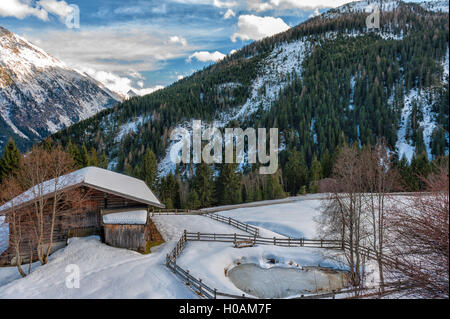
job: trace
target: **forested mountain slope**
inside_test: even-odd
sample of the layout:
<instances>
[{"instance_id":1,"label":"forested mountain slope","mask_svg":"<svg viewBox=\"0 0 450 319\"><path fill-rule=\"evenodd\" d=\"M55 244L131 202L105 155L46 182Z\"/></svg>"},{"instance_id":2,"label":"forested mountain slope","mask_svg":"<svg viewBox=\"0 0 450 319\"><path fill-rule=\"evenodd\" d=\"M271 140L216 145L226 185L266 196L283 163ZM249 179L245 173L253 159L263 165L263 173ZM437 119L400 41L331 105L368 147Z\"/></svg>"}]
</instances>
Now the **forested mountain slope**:
<instances>
[{"instance_id":1,"label":"forested mountain slope","mask_svg":"<svg viewBox=\"0 0 450 319\"><path fill-rule=\"evenodd\" d=\"M385 138L389 148L397 154L397 158L409 161L427 151L428 160L448 153L448 87L449 31L448 0L431 3L405 3L398 1L369 1L381 5L381 30L367 30L366 23L368 1L361 1L331 10L282 33L253 43L217 63L150 95L133 98L53 135L54 140L95 149L97 153L105 153L112 168L121 171L133 172L141 166L147 146L154 151L160 163L160 174L164 175L176 168L167 159L170 142L169 137L171 129L178 126L189 127L193 118L222 127L238 125L242 127L279 127L282 150L280 154L282 168L295 147L307 166L311 168L314 157L323 163L329 160L337 147L343 143L374 144L378 138ZM327 176L329 171L324 170L323 175Z\"/></svg>"}]
</instances>

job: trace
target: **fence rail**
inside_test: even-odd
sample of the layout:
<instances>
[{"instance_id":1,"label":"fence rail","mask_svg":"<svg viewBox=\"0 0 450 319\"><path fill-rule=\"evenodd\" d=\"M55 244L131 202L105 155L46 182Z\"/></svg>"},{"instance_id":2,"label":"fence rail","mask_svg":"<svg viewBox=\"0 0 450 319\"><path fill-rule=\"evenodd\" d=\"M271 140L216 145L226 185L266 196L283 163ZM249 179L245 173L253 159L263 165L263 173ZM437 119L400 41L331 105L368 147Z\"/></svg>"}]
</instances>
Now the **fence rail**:
<instances>
[{"instance_id":1,"label":"fence rail","mask_svg":"<svg viewBox=\"0 0 450 319\"><path fill-rule=\"evenodd\" d=\"M315 240L300 238L302 239L280 238L267 238L247 235L233 234L198 233L188 232L185 230L173 249L166 257L166 266L174 272L179 277L194 291L201 297L209 299L215 299L219 296L223 297L239 299L254 299L245 295L235 295L222 292L205 284L202 279L194 277L190 272L177 265L177 259L184 249L187 241L206 241L229 242L235 243L240 240L251 240L254 244L273 245L291 247L309 247L335 249L342 249L341 241L335 240ZM319 295L314 295L317 299ZM307 297L313 298L312 295Z\"/></svg>"},{"instance_id":2,"label":"fence rail","mask_svg":"<svg viewBox=\"0 0 450 319\"><path fill-rule=\"evenodd\" d=\"M249 233L253 235L259 236L259 229L253 226L242 222L237 220L230 217L226 217L215 213L210 213L203 211L199 210L179 209L161 209L157 210L150 210L149 213L150 216L163 215L201 215L212 219L229 225Z\"/></svg>"},{"instance_id":3,"label":"fence rail","mask_svg":"<svg viewBox=\"0 0 450 319\"><path fill-rule=\"evenodd\" d=\"M200 210L182 209L161 209L155 210L153 209L149 211L150 216L161 215L202 215L206 214L206 213Z\"/></svg>"},{"instance_id":4,"label":"fence rail","mask_svg":"<svg viewBox=\"0 0 450 319\"><path fill-rule=\"evenodd\" d=\"M226 217L218 214L212 213L203 215L212 219L232 226L238 229L242 230L255 236L259 236L259 230L258 228L248 224L239 221L230 217Z\"/></svg>"},{"instance_id":5,"label":"fence rail","mask_svg":"<svg viewBox=\"0 0 450 319\"><path fill-rule=\"evenodd\" d=\"M226 234L185 232L186 241L206 241L229 242L235 243L244 240L253 242L253 244L272 245L288 247L306 247L319 248L338 249L342 249L342 241L338 240L307 239L303 238L295 238L259 237L255 235L253 236L238 234Z\"/></svg>"}]
</instances>

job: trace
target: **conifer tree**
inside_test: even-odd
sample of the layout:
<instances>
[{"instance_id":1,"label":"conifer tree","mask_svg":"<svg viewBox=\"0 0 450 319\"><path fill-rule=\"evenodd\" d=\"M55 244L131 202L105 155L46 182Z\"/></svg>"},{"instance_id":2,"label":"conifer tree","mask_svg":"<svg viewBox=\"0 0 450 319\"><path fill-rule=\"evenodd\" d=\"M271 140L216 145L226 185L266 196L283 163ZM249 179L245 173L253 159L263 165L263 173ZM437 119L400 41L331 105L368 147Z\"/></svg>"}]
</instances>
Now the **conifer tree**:
<instances>
[{"instance_id":1,"label":"conifer tree","mask_svg":"<svg viewBox=\"0 0 450 319\"><path fill-rule=\"evenodd\" d=\"M221 165L218 177L216 183L216 193L217 201L219 205L223 205L239 203L241 202L241 181L242 177L240 172L237 172L238 164L234 163L226 163Z\"/></svg>"},{"instance_id":2,"label":"conifer tree","mask_svg":"<svg viewBox=\"0 0 450 319\"><path fill-rule=\"evenodd\" d=\"M2 158L0 160L0 182L5 178L13 174L18 170L21 157L21 153L16 146L14 140L10 137L4 150Z\"/></svg>"},{"instance_id":3,"label":"conifer tree","mask_svg":"<svg viewBox=\"0 0 450 319\"><path fill-rule=\"evenodd\" d=\"M140 178L145 181L148 186L152 189L154 189L156 184L157 172L157 162L156 157L152 150L148 147L145 152L141 168L140 174Z\"/></svg>"},{"instance_id":4,"label":"conifer tree","mask_svg":"<svg viewBox=\"0 0 450 319\"><path fill-rule=\"evenodd\" d=\"M291 152L289 156L288 161L285 168L285 179L287 187L286 188L289 193L293 196L297 195L301 187L306 185L307 183L308 170L303 156L295 147Z\"/></svg>"},{"instance_id":5,"label":"conifer tree","mask_svg":"<svg viewBox=\"0 0 450 319\"><path fill-rule=\"evenodd\" d=\"M314 156L312 161L310 173L310 185L309 189L311 193L316 193L319 191L318 182L322 177L322 167L316 156Z\"/></svg>"},{"instance_id":6,"label":"conifer tree","mask_svg":"<svg viewBox=\"0 0 450 319\"><path fill-rule=\"evenodd\" d=\"M66 147L66 150L71 156L74 161L77 168L81 168L84 167L82 162L81 155L79 148L69 140L69 141Z\"/></svg>"},{"instance_id":7,"label":"conifer tree","mask_svg":"<svg viewBox=\"0 0 450 319\"><path fill-rule=\"evenodd\" d=\"M79 162L81 167L87 167L89 164L89 154L85 145L83 145L81 149L80 156L80 160Z\"/></svg>"},{"instance_id":8,"label":"conifer tree","mask_svg":"<svg viewBox=\"0 0 450 319\"><path fill-rule=\"evenodd\" d=\"M197 165L195 174L192 185L192 190L198 195L198 199L201 207L209 207L213 203L214 189L214 185L212 177L212 171L210 167L205 163L203 162Z\"/></svg>"},{"instance_id":9,"label":"conifer tree","mask_svg":"<svg viewBox=\"0 0 450 319\"><path fill-rule=\"evenodd\" d=\"M96 149L93 146L90 151L88 162L88 166L93 166L98 167L99 165L99 160L98 158Z\"/></svg>"}]
</instances>

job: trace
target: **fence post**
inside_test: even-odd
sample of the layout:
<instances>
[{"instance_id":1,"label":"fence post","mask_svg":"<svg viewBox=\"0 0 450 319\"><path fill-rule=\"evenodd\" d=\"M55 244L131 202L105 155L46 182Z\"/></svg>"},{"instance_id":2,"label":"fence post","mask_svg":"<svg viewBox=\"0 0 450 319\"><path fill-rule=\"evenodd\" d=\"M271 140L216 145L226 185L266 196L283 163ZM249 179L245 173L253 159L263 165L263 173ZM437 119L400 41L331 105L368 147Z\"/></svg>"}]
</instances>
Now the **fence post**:
<instances>
[{"instance_id":1,"label":"fence post","mask_svg":"<svg viewBox=\"0 0 450 319\"><path fill-rule=\"evenodd\" d=\"M247 233L248 229L248 224L246 224L245 230Z\"/></svg>"},{"instance_id":2,"label":"fence post","mask_svg":"<svg viewBox=\"0 0 450 319\"><path fill-rule=\"evenodd\" d=\"M198 239L199 241L200 239L200 233L199 231L197 235Z\"/></svg>"},{"instance_id":3,"label":"fence post","mask_svg":"<svg viewBox=\"0 0 450 319\"><path fill-rule=\"evenodd\" d=\"M275 246L276 244L276 237L273 237L274 243Z\"/></svg>"},{"instance_id":4,"label":"fence post","mask_svg":"<svg viewBox=\"0 0 450 319\"><path fill-rule=\"evenodd\" d=\"M291 242L290 244L291 240L289 236L288 238L288 247L292 246L291 245Z\"/></svg>"},{"instance_id":5,"label":"fence post","mask_svg":"<svg viewBox=\"0 0 450 319\"><path fill-rule=\"evenodd\" d=\"M214 299L217 299L217 290L218 289L214 288Z\"/></svg>"},{"instance_id":6,"label":"fence post","mask_svg":"<svg viewBox=\"0 0 450 319\"><path fill-rule=\"evenodd\" d=\"M321 244L321 248L323 248L323 239L321 239L320 242Z\"/></svg>"},{"instance_id":7,"label":"fence post","mask_svg":"<svg viewBox=\"0 0 450 319\"><path fill-rule=\"evenodd\" d=\"M231 225L231 217L229 217L228 220L229 225Z\"/></svg>"},{"instance_id":8,"label":"fence post","mask_svg":"<svg viewBox=\"0 0 450 319\"><path fill-rule=\"evenodd\" d=\"M237 237L236 239L237 236L235 232L234 235L234 245L236 245Z\"/></svg>"},{"instance_id":9,"label":"fence post","mask_svg":"<svg viewBox=\"0 0 450 319\"><path fill-rule=\"evenodd\" d=\"M335 290L332 290L332 299L335 299Z\"/></svg>"},{"instance_id":10,"label":"fence post","mask_svg":"<svg viewBox=\"0 0 450 319\"><path fill-rule=\"evenodd\" d=\"M200 281L199 288L199 292L201 296L202 294L202 280L203 279L199 278L199 283Z\"/></svg>"},{"instance_id":11,"label":"fence post","mask_svg":"<svg viewBox=\"0 0 450 319\"><path fill-rule=\"evenodd\" d=\"M185 228L184 233L184 240L186 243L187 239L187 231Z\"/></svg>"},{"instance_id":12,"label":"fence post","mask_svg":"<svg viewBox=\"0 0 450 319\"><path fill-rule=\"evenodd\" d=\"M190 285L189 270L186 270L187 276L187 285Z\"/></svg>"},{"instance_id":13,"label":"fence post","mask_svg":"<svg viewBox=\"0 0 450 319\"><path fill-rule=\"evenodd\" d=\"M216 234L214 232L214 241L216 241Z\"/></svg>"}]
</instances>

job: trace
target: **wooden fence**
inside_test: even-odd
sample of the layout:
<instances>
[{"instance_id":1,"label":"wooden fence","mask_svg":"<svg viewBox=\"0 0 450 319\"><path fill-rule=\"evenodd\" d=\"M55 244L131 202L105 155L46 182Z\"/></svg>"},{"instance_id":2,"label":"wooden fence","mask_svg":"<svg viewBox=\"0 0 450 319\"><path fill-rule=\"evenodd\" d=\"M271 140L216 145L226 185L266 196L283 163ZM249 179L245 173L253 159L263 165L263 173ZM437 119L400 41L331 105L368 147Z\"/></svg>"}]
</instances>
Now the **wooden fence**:
<instances>
[{"instance_id":1,"label":"wooden fence","mask_svg":"<svg viewBox=\"0 0 450 319\"><path fill-rule=\"evenodd\" d=\"M200 210L182 209L159 209L157 210L153 209L149 211L150 216L161 215L200 215L207 214L207 213Z\"/></svg>"},{"instance_id":2,"label":"wooden fence","mask_svg":"<svg viewBox=\"0 0 450 319\"><path fill-rule=\"evenodd\" d=\"M185 231L173 249L166 257L166 266L174 272L178 276L195 292L201 297L209 299L216 299L218 296L237 299L254 299L243 294L241 295L235 295L222 292L205 284L202 279L192 276L188 271L177 265L177 258L184 249L187 241L200 241L235 242L242 240L251 240L254 244L273 245L289 247L309 247L335 249L342 249L341 241L333 240L312 240L301 238L302 239L280 238L267 238L255 236L232 234L195 233Z\"/></svg>"},{"instance_id":3,"label":"wooden fence","mask_svg":"<svg viewBox=\"0 0 450 319\"><path fill-rule=\"evenodd\" d=\"M202 279L195 277L186 270L179 266L176 261L178 257L184 249L187 241L203 241L234 242L244 240L253 241L254 244L271 245L290 247L304 247L334 249L350 249L348 244L339 240L333 240L296 238L267 238L255 236L232 234L196 233L185 231L171 252L166 256L166 266L174 272L178 276L195 292L201 297L210 299L220 297L224 297L238 299L255 299L244 294L240 295L235 295L222 292L205 284ZM380 285L372 287L341 289L343 290L333 291L329 293L316 294L297 297L292 299L321 299L329 298L334 299L338 296L343 294L364 293L364 296L379 296L401 290L410 283L400 281L393 283L386 283L382 286ZM360 247L360 253L371 259L376 259L376 253L369 248ZM383 257L383 263L394 263L395 259L387 257ZM345 296L346 299L352 296Z\"/></svg>"},{"instance_id":4,"label":"wooden fence","mask_svg":"<svg viewBox=\"0 0 450 319\"><path fill-rule=\"evenodd\" d=\"M161 215L201 215L212 219L229 225L249 233L253 235L259 236L259 229L253 226L239 221L230 217L226 217L218 214L205 212L200 210L178 209L161 209L157 210L152 210L149 212L150 216Z\"/></svg>"},{"instance_id":5,"label":"wooden fence","mask_svg":"<svg viewBox=\"0 0 450 319\"><path fill-rule=\"evenodd\" d=\"M188 235L189 233L185 230L183 234L179 240L176 244L174 248L166 257L166 266L170 269L185 282L186 285L188 286L201 297L209 299L215 299L219 296L231 298L240 298L244 299L250 297L246 297L244 293L241 296L229 294L221 292L214 288L212 288L204 283L202 279L192 276L189 272L189 270L185 270L176 263L177 258L181 253L185 247L186 242L190 240Z\"/></svg>"},{"instance_id":6,"label":"wooden fence","mask_svg":"<svg viewBox=\"0 0 450 319\"><path fill-rule=\"evenodd\" d=\"M212 219L229 225L258 237L259 235L259 230L258 228L248 224L239 221L230 217L227 217L213 213L203 215Z\"/></svg>"},{"instance_id":7,"label":"wooden fence","mask_svg":"<svg viewBox=\"0 0 450 319\"><path fill-rule=\"evenodd\" d=\"M338 240L309 239L301 238L295 238L259 237L255 235L252 236L239 234L224 234L192 232L186 232L182 235L186 237L186 241L205 241L228 242L236 243L238 241L252 241L254 244L271 245L289 247L307 247L316 248L339 249L343 249L342 241Z\"/></svg>"}]
</instances>

